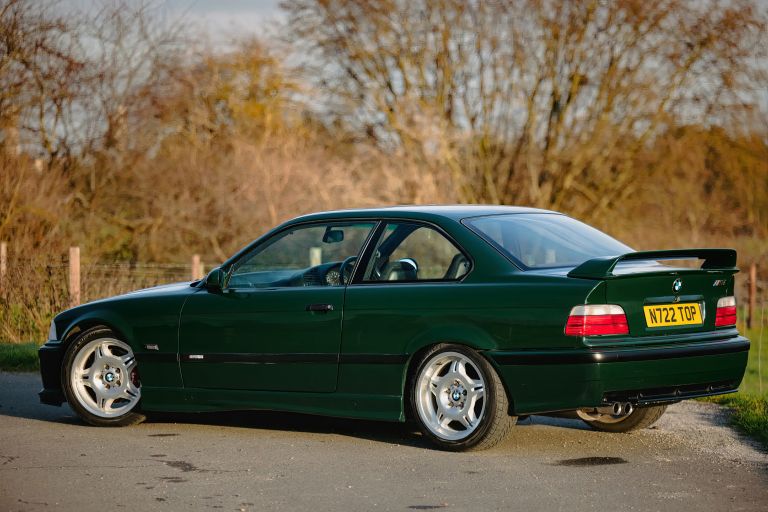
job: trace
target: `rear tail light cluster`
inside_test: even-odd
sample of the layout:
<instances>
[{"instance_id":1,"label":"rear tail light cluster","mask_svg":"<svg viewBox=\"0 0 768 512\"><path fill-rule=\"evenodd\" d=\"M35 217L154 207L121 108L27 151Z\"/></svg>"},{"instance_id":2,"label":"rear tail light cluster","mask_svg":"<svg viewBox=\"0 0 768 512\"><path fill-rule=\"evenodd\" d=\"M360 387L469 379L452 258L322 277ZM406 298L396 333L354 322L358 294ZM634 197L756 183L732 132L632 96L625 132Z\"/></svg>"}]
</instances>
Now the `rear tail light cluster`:
<instances>
[{"instance_id":1,"label":"rear tail light cluster","mask_svg":"<svg viewBox=\"0 0 768 512\"><path fill-rule=\"evenodd\" d=\"M723 297L718 300L716 311L715 325L716 327L731 326L735 325L737 320L736 300L734 296L726 296L728 297Z\"/></svg>"},{"instance_id":2,"label":"rear tail light cluster","mask_svg":"<svg viewBox=\"0 0 768 512\"><path fill-rule=\"evenodd\" d=\"M622 335L630 334L625 313L621 306L615 305L579 305L572 308L565 329L565 334L569 336L577 336L581 337L588 336Z\"/></svg>"}]
</instances>

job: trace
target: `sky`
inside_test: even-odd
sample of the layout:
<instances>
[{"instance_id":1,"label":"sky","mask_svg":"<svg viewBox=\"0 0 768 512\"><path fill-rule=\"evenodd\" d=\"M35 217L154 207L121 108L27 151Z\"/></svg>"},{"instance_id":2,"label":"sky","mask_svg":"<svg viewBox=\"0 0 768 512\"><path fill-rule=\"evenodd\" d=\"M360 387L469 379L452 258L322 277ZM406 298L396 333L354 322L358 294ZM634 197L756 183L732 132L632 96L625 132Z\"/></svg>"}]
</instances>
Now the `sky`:
<instances>
[{"instance_id":1,"label":"sky","mask_svg":"<svg viewBox=\"0 0 768 512\"><path fill-rule=\"evenodd\" d=\"M172 20L181 19L195 31L201 31L214 50L226 50L230 48L233 41L244 36L266 37L275 26L274 21L281 21L285 15L279 9L280 0L148 0L151 5L156 6L160 14ZM98 5L101 0L59 0L59 6L70 7L86 11ZM755 0L759 10L768 10L768 0ZM762 96L763 103L768 106L768 89Z\"/></svg>"},{"instance_id":2,"label":"sky","mask_svg":"<svg viewBox=\"0 0 768 512\"><path fill-rule=\"evenodd\" d=\"M280 15L278 5L280 0L166 0L162 3L169 14L174 15L183 15L185 19L201 27L208 32L212 39L228 39L239 34L257 31L271 20L278 19Z\"/></svg>"},{"instance_id":3,"label":"sky","mask_svg":"<svg viewBox=\"0 0 768 512\"><path fill-rule=\"evenodd\" d=\"M237 37L247 35L264 35L273 21L283 19L278 5L281 0L148 0L149 5L161 15L171 20L181 19L195 30L203 31L214 47L225 48ZM77 11L88 12L99 8L101 0L61 0L56 5L64 10L73 9ZM137 3L141 0L129 0Z\"/></svg>"}]
</instances>

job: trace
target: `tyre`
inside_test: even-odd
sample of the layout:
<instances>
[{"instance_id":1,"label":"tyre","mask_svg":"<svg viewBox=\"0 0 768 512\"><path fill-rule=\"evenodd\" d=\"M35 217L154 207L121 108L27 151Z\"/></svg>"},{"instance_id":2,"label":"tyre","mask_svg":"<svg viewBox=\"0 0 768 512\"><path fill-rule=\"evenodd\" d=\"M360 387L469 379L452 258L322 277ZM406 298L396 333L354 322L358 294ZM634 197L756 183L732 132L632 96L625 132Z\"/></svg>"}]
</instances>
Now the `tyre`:
<instances>
[{"instance_id":1,"label":"tyre","mask_svg":"<svg viewBox=\"0 0 768 512\"><path fill-rule=\"evenodd\" d=\"M582 410L577 411L578 416L586 423L596 430L614 433L623 433L638 430L652 426L663 414L668 406L662 405L660 406L654 406L634 408L630 414L626 415L617 416L606 414L593 413Z\"/></svg>"},{"instance_id":2,"label":"tyre","mask_svg":"<svg viewBox=\"0 0 768 512\"><path fill-rule=\"evenodd\" d=\"M419 361L410 381L411 403L414 417L424 435L441 448L453 451L489 449L507 436L516 419L508 414L509 402L503 386L493 367L478 353L466 347L458 345L440 344L427 351Z\"/></svg>"},{"instance_id":3,"label":"tyre","mask_svg":"<svg viewBox=\"0 0 768 512\"><path fill-rule=\"evenodd\" d=\"M65 352L62 368L62 385L67 401L72 409L87 423L98 426L123 426L141 423L146 417L137 412L141 396L141 390L136 361L130 346L119 338L112 330L104 327L96 327L85 331L72 342Z\"/></svg>"}]
</instances>

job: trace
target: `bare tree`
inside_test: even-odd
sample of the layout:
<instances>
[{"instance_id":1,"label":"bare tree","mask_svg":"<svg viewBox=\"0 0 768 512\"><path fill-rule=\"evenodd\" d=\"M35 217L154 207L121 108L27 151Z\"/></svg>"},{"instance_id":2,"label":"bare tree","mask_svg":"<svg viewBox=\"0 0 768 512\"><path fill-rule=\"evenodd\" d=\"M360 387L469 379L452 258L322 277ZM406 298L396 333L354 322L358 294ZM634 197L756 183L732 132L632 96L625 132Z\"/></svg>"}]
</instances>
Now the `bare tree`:
<instances>
[{"instance_id":1,"label":"bare tree","mask_svg":"<svg viewBox=\"0 0 768 512\"><path fill-rule=\"evenodd\" d=\"M20 150L22 145L53 155L66 154L69 150L72 107L77 95L78 79L84 68L84 61L76 55L77 42L72 38L73 27L70 20L51 11L49 4L31 2L24 0L2 0L0 4L0 128L5 146L14 146L13 150Z\"/></svg>"},{"instance_id":2,"label":"bare tree","mask_svg":"<svg viewBox=\"0 0 768 512\"><path fill-rule=\"evenodd\" d=\"M596 213L634 193L636 156L662 131L681 122L728 123L738 112L754 107L755 58L767 23L751 2L680 2L672 0L571 1L539 0L470 1L454 0L288 0L281 3L289 16L289 29L297 45L310 56L302 65L320 62L320 68L311 70L331 97L328 115L341 119L388 151L396 147L421 158L425 165L451 169L451 186L458 188L464 201L514 202Z\"/></svg>"}]
</instances>

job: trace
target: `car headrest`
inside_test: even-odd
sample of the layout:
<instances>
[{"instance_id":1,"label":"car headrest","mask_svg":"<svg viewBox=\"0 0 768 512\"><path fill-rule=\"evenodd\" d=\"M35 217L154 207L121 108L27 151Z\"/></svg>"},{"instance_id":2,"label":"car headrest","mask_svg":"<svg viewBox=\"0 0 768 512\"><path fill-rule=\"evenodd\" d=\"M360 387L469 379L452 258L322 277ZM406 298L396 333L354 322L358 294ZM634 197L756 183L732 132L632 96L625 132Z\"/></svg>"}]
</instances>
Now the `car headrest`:
<instances>
[{"instance_id":1,"label":"car headrest","mask_svg":"<svg viewBox=\"0 0 768 512\"><path fill-rule=\"evenodd\" d=\"M410 262L401 260L388 264L382 274L385 276L385 280L390 281L413 281L417 280L417 268Z\"/></svg>"}]
</instances>

